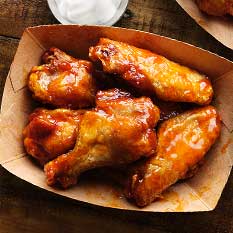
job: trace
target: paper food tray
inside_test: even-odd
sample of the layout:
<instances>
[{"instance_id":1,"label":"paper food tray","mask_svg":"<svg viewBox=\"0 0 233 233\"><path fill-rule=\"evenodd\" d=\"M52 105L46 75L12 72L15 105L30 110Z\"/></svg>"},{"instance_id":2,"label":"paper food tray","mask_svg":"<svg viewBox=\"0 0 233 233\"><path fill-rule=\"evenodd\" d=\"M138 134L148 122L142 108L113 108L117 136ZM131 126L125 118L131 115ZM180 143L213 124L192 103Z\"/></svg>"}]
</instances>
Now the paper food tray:
<instances>
[{"instance_id":1,"label":"paper food tray","mask_svg":"<svg viewBox=\"0 0 233 233\"><path fill-rule=\"evenodd\" d=\"M26 29L19 44L16 54L8 75L5 86L1 109L0 148L0 162L3 167L16 176L32 184L49 191L74 199L84 202L107 207L138 211L161 212L179 212L208 211L214 209L220 197L229 176L232 167L233 155L232 137L233 125L233 96L232 92L233 88L233 63L223 58L209 52L185 43L157 35L139 31L127 29L99 26L55 25L53 26L41 26ZM220 111L223 123L222 127L221 136L216 143L208 153L205 164L193 178L174 185L164 193L164 198L155 202L144 208L138 208L125 199L120 188L111 183L106 183L98 179L90 181L81 179L77 186L67 190L60 190L52 188L46 185L45 177L42 169L34 163L24 151L22 139L22 131L28 121L28 115L33 111L33 101L26 85L27 78L32 66L39 65L41 56L45 50L53 46L57 47L76 57L87 59L89 47L96 44L100 37L106 37L116 40L126 42L130 44L156 52L172 60L195 69L209 76L211 79L215 92L215 97L214 104Z\"/></svg>"}]
</instances>

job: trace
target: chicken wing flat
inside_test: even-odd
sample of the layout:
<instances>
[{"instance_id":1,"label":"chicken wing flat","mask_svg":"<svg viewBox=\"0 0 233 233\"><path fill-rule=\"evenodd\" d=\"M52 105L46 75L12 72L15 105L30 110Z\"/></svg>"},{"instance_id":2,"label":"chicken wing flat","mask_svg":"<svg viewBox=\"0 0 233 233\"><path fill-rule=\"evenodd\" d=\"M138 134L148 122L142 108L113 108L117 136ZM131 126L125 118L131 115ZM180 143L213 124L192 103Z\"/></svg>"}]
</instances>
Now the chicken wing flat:
<instances>
[{"instance_id":1,"label":"chicken wing flat","mask_svg":"<svg viewBox=\"0 0 233 233\"><path fill-rule=\"evenodd\" d=\"M181 102L192 102L201 105L205 105L210 103L213 95L213 90L210 81L204 76L195 71L168 60L164 57L153 53L147 50L140 49L125 43L115 41L105 38L101 38L97 46L90 48L89 53L90 58L94 61L100 60L102 62L104 71L110 73L115 73L121 75L121 77L134 87L141 91L145 96L149 93L153 93L159 98L166 101Z\"/></svg>"},{"instance_id":2,"label":"chicken wing flat","mask_svg":"<svg viewBox=\"0 0 233 233\"><path fill-rule=\"evenodd\" d=\"M83 172L97 167L108 166L115 166L121 164L126 164L136 160L143 156L149 156L155 152L156 146L156 135L154 131L154 127L159 119L159 109L154 105L150 99L145 97L137 98L132 98L127 92L123 92L117 89L105 91L98 91L96 98L96 102L97 106L95 110L85 112L80 123L80 128L75 148L71 151L46 164L45 169L45 173L47 177L47 182L49 185L60 184L64 189L71 185L76 184L78 175Z\"/></svg>"},{"instance_id":3,"label":"chicken wing flat","mask_svg":"<svg viewBox=\"0 0 233 233\"><path fill-rule=\"evenodd\" d=\"M69 108L74 109L88 107L93 105L95 101L95 94L96 90L94 80L92 76L92 63L88 61L76 59L68 55L60 50L56 48L52 48L43 55L42 59L46 64L39 66L33 67L29 76L29 80L28 84L29 88L33 93L34 98L44 103L50 104L56 107Z\"/></svg>"},{"instance_id":4,"label":"chicken wing flat","mask_svg":"<svg viewBox=\"0 0 233 233\"><path fill-rule=\"evenodd\" d=\"M198 163L202 160L204 156L213 144L219 135L221 125L220 118L215 108L211 106L189 111L162 123L158 131L158 139L157 152L147 160L131 168L132 170L127 183L127 196L135 201L138 206L145 206L149 204L161 195L162 192L180 179L190 176L190 171L195 171Z\"/></svg>"},{"instance_id":5,"label":"chicken wing flat","mask_svg":"<svg viewBox=\"0 0 233 233\"><path fill-rule=\"evenodd\" d=\"M24 145L27 153L37 159L40 163L42 165L51 160L64 153L65 153L74 148L78 132L78 127L82 116L85 111L77 110L60 109L52 110L48 110L40 108L35 110L29 117L29 124L25 128L23 132L24 140Z\"/></svg>"},{"instance_id":6,"label":"chicken wing flat","mask_svg":"<svg viewBox=\"0 0 233 233\"><path fill-rule=\"evenodd\" d=\"M219 16L223 16L227 14L229 14L233 16L233 0L196 0L196 4L197 3L199 8L203 11L210 15Z\"/></svg>"}]
</instances>

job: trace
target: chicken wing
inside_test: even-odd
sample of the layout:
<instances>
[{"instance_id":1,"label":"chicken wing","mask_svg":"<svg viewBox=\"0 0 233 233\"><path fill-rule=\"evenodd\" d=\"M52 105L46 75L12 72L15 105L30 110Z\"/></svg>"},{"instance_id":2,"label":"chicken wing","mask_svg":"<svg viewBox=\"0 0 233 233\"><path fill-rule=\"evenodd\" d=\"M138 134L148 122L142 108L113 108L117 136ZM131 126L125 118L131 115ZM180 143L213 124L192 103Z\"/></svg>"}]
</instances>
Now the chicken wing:
<instances>
[{"instance_id":1,"label":"chicken wing","mask_svg":"<svg viewBox=\"0 0 233 233\"><path fill-rule=\"evenodd\" d=\"M183 102L191 102L203 105L210 103L213 95L213 90L210 81L204 76L193 70L170 61L163 57L146 50L140 49L125 43L119 42L104 38L101 38L97 46L90 48L89 53L90 58L94 61L100 60L103 65L104 71L110 73L115 73L121 75L123 79L139 90L145 95L149 93L154 93L159 98L166 101Z\"/></svg>"},{"instance_id":2,"label":"chicken wing","mask_svg":"<svg viewBox=\"0 0 233 233\"><path fill-rule=\"evenodd\" d=\"M199 8L203 11L210 15L219 16L223 16L227 14L229 14L233 16L233 0L196 0L196 4L197 3Z\"/></svg>"},{"instance_id":3,"label":"chicken wing","mask_svg":"<svg viewBox=\"0 0 233 233\"><path fill-rule=\"evenodd\" d=\"M159 109L154 105L150 99L145 97L137 98L132 98L127 92L123 92L117 89L105 91L98 91L96 98L96 102L97 106L95 110L85 112L81 120L79 133L75 147L72 151L60 156L56 159L46 164L45 171L48 185L60 184L64 189L77 182L77 177L83 172L96 167L107 166L113 166L121 164L126 164L136 160L143 156L149 156L155 152L156 146L156 135L154 131L154 127L159 119Z\"/></svg>"},{"instance_id":4,"label":"chicken wing","mask_svg":"<svg viewBox=\"0 0 233 233\"><path fill-rule=\"evenodd\" d=\"M55 110L48 110L40 108L42 109L37 109L30 115L29 120L29 124L25 128L23 132L24 140L24 145L27 153L37 159L40 163L42 165L51 160L64 153L68 152L69 150L74 148L77 136L79 123L84 111L78 110L59 109Z\"/></svg>"},{"instance_id":5,"label":"chicken wing","mask_svg":"<svg viewBox=\"0 0 233 233\"><path fill-rule=\"evenodd\" d=\"M96 89L94 80L92 76L92 63L88 61L76 59L68 55L60 50L56 48L52 48L45 53L42 59L46 64L39 66L33 67L29 76L29 80L28 84L29 88L33 93L34 98L44 103L47 103L57 107L68 108L74 109L88 107L93 105L95 100L95 93Z\"/></svg>"},{"instance_id":6,"label":"chicken wing","mask_svg":"<svg viewBox=\"0 0 233 233\"><path fill-rule=\"evenodd\" d=\"M182 179L188 176L196 170L197 165L203 158L206 153L213 144L219 135L221 125L220 118L215 108L210 106L186 112L178 116L168 120L161 124L157 135L158 139L157 152L147 160L131 168L131 174L129 177L127 184L126 193L129 198L134 200L138 206L145 206L149 204L161 195L162 192L180 179Z\"/></svg>"}]
</instances>

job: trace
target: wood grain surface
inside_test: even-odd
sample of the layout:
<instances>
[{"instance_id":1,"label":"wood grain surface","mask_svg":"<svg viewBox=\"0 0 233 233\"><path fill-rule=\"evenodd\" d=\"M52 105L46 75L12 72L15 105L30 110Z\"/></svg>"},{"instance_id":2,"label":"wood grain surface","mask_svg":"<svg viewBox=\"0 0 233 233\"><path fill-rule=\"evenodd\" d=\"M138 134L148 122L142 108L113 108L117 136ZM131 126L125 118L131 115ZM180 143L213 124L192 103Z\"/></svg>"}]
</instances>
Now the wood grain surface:
<instances>
[{"instance_id":1,"label":"wood grain surface","mask_svg":"<svg viewBox=\"0 0 233 233\"><path fill-rule=\"evenodd\" d=\"M212 212L194 213L166 213L162 214L156 213L137 213L108 209L89 205L69 200L39 189L19 179L0 167L0 233L42 233L60 232L70 233L109 232L113 233L117 232L142 233L150 232L157 233L168 233L172 232L177 233L233 233L233 173L231 176L216 209ZM196 24L178 5L175 0L130 0L128 8L124 16L116 25L121 27L132 28L156 33L184 41L198 46L216 53L233 61L233 52L221 44ZM49 10L46 0L0 0L0 89L1 97L3 91L4 83L21 35L25 27L43 24L49 24L58 23Z\"/></svg>"}]
</instances>

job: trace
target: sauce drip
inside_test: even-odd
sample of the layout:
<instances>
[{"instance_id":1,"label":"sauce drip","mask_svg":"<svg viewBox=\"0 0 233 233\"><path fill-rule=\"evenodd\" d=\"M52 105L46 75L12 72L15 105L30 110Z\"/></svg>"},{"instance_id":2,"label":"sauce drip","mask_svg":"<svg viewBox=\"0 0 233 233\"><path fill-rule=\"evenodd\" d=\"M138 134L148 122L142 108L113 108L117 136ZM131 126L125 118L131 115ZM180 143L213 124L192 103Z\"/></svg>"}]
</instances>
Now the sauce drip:
<instances>
[{"instance_id":1,"label":"sauce drip","mask_svg":"<svg viewBox=\"0 0 233 233\"><path fill-rule=\"evenodd\" d=\"M232 139L228 139L228 140L223 146L221 150L221 153L224 154L227 152L228 146L232 143Z\"/></svg>"}]
</instances>

